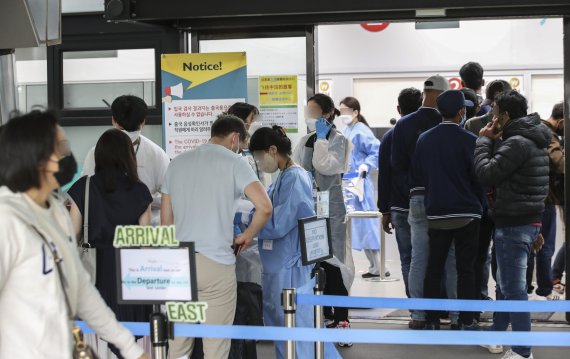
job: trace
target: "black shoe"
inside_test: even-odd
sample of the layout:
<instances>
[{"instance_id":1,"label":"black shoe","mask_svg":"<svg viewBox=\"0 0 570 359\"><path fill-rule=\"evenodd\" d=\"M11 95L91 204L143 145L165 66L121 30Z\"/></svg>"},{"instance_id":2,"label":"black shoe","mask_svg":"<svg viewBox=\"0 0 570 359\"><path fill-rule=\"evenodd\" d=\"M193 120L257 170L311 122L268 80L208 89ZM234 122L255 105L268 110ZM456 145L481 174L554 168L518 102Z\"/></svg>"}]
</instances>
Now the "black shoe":
<instances>
[{"instance_id":1,"label":"black shoe","mask_svg":"<svg viewBox=\"0 0 570 359\"><path fill-rule=\"evenodd\" d=\"M425 321L415 320L411 320L408 325L409 329L416 330L421 330L425 329L426 325L426 323Z\"/></svg>"},{"instance_id":2,"label":"black shoe","mask_svg":"<svg viewBox=\"0 0 570 359\"><path fill-rule=\"evenodd\" d=\"M463 325L463 330L468 331L481 331L482 329L482 327L475 321L468 325Z\"/></svg>"},{"instance_id":3,"label":"black shoe","mask_svg":"<svg viewBox=\"0 0 570 359\"><path fill-rule=\"evenodd\" d=\"M377 278L381 276L378 274L372 274L368 272L363 274L362 273L362 278Z\"/></svg>"},{"instance_id":4,"label":"black shoe","mask_svg":"<svg viewBox=\"0 0 570 359\"><path fill-rule=\"evenodd\" d=\"M463 330L463 325L459 323L452 323L450 326L450 330Z\"/></svg>"},{"instance_id":5,"label":"black shoe","mask_svg":"<svg viewBox=\"0 0 570 359\"><path fill-rule=\"evenodd\" d=\"M425 330L440 330L440 323L435 322L428 322L430 323L426 323Z\"/></svg>"}]
</instances>

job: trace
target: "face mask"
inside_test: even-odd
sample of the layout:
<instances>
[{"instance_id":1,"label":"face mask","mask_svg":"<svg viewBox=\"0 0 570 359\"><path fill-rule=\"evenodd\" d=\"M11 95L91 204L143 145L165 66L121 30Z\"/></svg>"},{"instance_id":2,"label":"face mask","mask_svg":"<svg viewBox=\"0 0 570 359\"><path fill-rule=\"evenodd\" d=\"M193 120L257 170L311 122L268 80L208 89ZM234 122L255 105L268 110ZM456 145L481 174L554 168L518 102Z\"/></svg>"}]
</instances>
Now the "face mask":
<instances>
[{"instance_id":1,"label":"face mask","mask_svg":"<svg viewBox=\"0 0 570 359\"><path fill-rule=\"evenodd\" d=\"M71 182L75 175L77 171L77 163L72 153L68 155L68 156L64 157L58 161L59 167L59 171L53 174L58 182L61 188Z\"/></svg>"},{"instance_id":2,"label":"face mask","mask_svg":"<svg viewBox=\"0 0 570 359\"><path fill-rule=\"evenodd\" d=\"M342 115L340 116L339 117L340 121L346 125L347 125L351 124L353 120L352 116L348 115Z\"/></svg>"},{"instance_id":3,"label":"face mask","mask_svg":"<svg viewBox=\"0 0 570 359\"><path fill-rule=\"evenodd\" d=\"M256 121L252 123L251 122L250 128L249 126L248 132L250 136L254 136L252 135L259 129L263 127L263 125L260 121Z\"/></svg>"},{"instance_id":4,"label":"face mask","mask_svg":"<svg viewBox=\"0 0 570 359\"><path fill-rule=\"evenodd\" d=\"M133 131L134 132L129 132L125 130L123 130L121 131L128 135L131 140L131 142L135 142L140 136L141 134L141 130Z\"/></svg>"},{"instance_id":5,"label":"face mask","mask_svg":"<svg viewBox=\"0 0 570 359\"><path fill-rule=\"evenodd\" d=\"M263 158L263 160L259 162L259 167L264 173L268 173L270 174L276 172L278 169L278 163L277 158L272 156L268 153L266 153Z\"/></svg>"},{"instance_id":6,"label":"face mask","mask_svg":"<svg viewBox=\"0 0 570 359\"><path fill-rule=\"evenodd\" d=\"M307 118L306 120L305 118L305 122L309 130L309 132L312 132L316 130L316 125L317 119L311 119Z\"/></svg>"}]
</instances>

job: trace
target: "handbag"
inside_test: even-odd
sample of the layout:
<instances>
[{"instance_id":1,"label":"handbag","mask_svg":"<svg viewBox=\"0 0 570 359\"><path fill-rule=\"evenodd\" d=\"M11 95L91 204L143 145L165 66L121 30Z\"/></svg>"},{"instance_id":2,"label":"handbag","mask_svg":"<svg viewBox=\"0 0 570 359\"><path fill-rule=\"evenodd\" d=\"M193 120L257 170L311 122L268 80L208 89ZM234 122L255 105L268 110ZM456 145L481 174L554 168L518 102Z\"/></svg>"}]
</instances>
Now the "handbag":
<instances>
[{"instance_id":1,"label":"handbag","mask_svg":"<svg viewBox=\"0 0 570 359\"><path fill-rule=\"evenodd\" d=\"M35 231L42 239L49 250L50 251L56 265L55 267L64 297L66 305L67 314L70 322L70 326L72 329L72 333L74 340L74 345L72 353L72 359L99 359L98 355L95 352L84 340L83 334L80 328L75 325L69 298L65 289L64 283L66 282L61 265L62 260L55 249L51 246L43 234L36 228L32 224L32 227Z\"/></svg>"},{"instance_id":2,"label":"handbag","mask_svg":"<svg viewBox=\"0 0 570 359\"><path fill-rule=\"evenodd\" d=\"M91 279L91 283L95 285L96 279L96 249L92 247L89 241L89 203L90 185L90 181L91 177L87 176L86 183L84 201L83 222L83 226L82 237L79 242L80 259L84 267L89 274Z\"/></svg>"}]
</instances>

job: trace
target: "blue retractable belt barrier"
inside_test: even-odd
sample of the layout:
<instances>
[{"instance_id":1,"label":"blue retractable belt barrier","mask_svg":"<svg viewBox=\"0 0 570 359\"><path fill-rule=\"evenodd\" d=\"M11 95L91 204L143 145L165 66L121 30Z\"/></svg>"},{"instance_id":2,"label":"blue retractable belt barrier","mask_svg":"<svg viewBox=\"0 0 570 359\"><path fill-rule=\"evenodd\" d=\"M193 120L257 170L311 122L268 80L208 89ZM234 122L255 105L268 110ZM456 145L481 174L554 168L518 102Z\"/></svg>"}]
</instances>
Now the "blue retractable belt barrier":
<instances>
[{"instance_id":1,"label":"blue retractable belt barrier","mask_svg":"<svg viewBox=\"0 0 570 359\"><path fill-rule=\"evenodd\" d=\"M570 312L570 301L501 301L479 300L468 300L397 298L361 297L341 296L297 294L297 305L316 305L337 307L360 308L381 308L422 310L453 311L480 311L503 312Z\"/></svg>"},{"instance_id":2,"label":"blue retractable belt barrier","mask_svg":"<svg viewBox=\"0 0 570 359\"><path fill-rule=\"evenodd\" d=\"M482 344L495 345L554 346L559 347L570 346L570 332L505 332L483 331L478 332L470 331L423 331L401 330L376 330L354 329L347 330L299 328L240 326L200 325L176 324L174 333L178 337L195 337L260 340L273 340L284 341L289 340L300 341L347 342L360 343L393 344L442 345L478 345ZM122 324L128 328L134 335L149 336L149 323L135 323L127 322ZM94 332L83 322L77 322L86 334Z\"/></svg>"}]
</instances>

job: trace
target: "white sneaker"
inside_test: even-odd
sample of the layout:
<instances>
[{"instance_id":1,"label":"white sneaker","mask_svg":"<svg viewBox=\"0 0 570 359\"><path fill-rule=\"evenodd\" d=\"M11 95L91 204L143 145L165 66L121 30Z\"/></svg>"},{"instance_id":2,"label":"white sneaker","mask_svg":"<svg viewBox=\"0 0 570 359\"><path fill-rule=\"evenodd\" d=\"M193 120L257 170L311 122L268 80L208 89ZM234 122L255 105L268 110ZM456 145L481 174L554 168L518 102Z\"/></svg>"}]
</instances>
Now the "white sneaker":
<instances>
[{"instance_id":1,"label":"white sneaker","mask_svg":"<svg viewBox=\"0 0 570 359\"><path fill-rule=\"evenodd\" d=\"M559 300L561 299L559 294L554 292L551 292L547 297L546 295L546 299L550 301L555 300L553 301Z\"/></svg>"},{"instance_id":2,"label":"white sneaker","mask_svg":"<svg viewBox=\"0 0 570 359\"><path fill-rule=\"evenodd\" d=\"M526 358L516 353L510 349L505 354L501 359L533 359L533 356L531 352L531 355L527 358Z\"/></svg>"},{"instance_id":3,"label":"white sneaker","mask_svg":"<svg viewBox=\"0 0 570 359\"><path fill-rule=\"evenodd\" d=\"M503 346L501 345L479 345L484 348L485 348L492 354L499 354L503 353Z\"/></svg>"}]
</instances>

